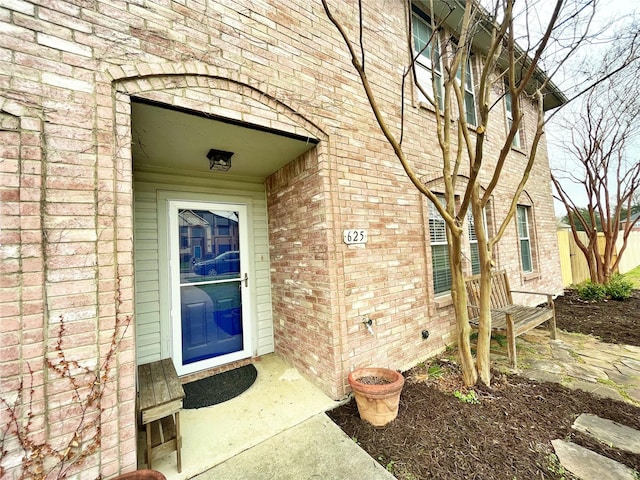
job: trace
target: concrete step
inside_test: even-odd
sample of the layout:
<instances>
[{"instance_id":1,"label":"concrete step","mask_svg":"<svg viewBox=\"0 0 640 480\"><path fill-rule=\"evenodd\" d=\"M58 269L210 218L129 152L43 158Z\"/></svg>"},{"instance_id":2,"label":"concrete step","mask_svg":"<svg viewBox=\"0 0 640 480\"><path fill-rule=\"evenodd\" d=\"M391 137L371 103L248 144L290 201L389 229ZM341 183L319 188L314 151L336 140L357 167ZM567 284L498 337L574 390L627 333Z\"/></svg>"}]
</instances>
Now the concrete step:
<instances>
[{"instance_id":1,"label":"concrete step","mask_svg":"<svg viewBox=\"0 0 640 480\"><path fill-rule=\"evenodd\" d=\"M582 480L635 480L636 478L632 469L616 461L610 459L578 445L562 440L553 440L552 443L556 454L562 466L567 470Z\"/></svg>"},{"instance_id":2,"label":"concrete step","mask_svg":"<svg viewBox=\"0 0 640 480\"><path fill-rule=\"evenodd\" d=\"M640 454L640 431L634 429L606 419L604 419L592 414L581 414L574 423L572 428L578 431L588 434L604 444L609 445L615 448L636 454Z\"/></svg>"},{"instance_id":3,"label":"concrete step","mask_svg":"<svg viewBox=\"0 0 640 480\"><path fill-rule=\"evenodd\" d=\"M392 480L396 478L361 448L324 414L319 414L249 449L196 477L192 480L296 480L305 479L340 480L347 479Z\"/></svg>"}]
</instances>

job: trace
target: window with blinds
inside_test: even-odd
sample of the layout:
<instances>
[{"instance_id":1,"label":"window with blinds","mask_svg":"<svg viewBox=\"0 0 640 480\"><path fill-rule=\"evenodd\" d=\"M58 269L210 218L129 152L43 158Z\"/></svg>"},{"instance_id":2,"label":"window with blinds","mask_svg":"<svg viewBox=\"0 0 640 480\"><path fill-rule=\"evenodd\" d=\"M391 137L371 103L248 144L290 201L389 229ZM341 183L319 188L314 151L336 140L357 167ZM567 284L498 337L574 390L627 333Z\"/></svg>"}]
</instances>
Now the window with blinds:
<instances>
[{"instance_id":1,"label":"window with blinds","mask_svg":"<svg viewBox=\"0 0 640 480\"><path fill-rule=\"evenodd\" d=\"M474 217L471 211L469 211L467 216L468 230L468 234L470 249L470 257L472 269L472 274L475 275L480 273L480 266L479 249L477 237L475 232ZM486 221L485 226L486 228Z\"/></svg>"},{"instance_id":2,"label":"window with blinds","mask_svg":"<svg viewBox=\"0 0 640 480\"><path fill-rule=\"evenodd\" d=\"M435 295L447 293L451 287L451 276L448 247L446 232L446 223L440 214L434 206L430 203L429 212L429 230L432 258L432 267ZM438 198L441 204L445 204L444 197L438 194Z\"/></svg>"},{"instance_id":3,"label":"window with blinds","mask_svg":"<svg viewBox=\"0 0 640 480\"><path fill-rule=\"evenodd\" d=\"M451 288L452 280L449 258L446 224L444 220L433 204L429 202L429 231L431 248L433 281L434 285L434 293L438 295L448 294ZM469 260L471 264L471 274L475 275L480 273L480 266L479 247L474 226L474 216L469 209L467 216L468 251L463 251L463 256ZM488 235L488 228L486 214L483 209L482 218L485 230ZM436 194L442 206L446 204L443 194Z\"/></svg>"},{"instance_id":4,"label":"window with blinds","mask_svg":"<svg viewBox=\"0 0 640 480\"><path fill-rule=\"evenodd\" d=\"M522 272L529 273L533 271L533 266L531 246L531 240L529 223L530 211L529 213L530 207L518 205L517 210L517 218L518 232L520 247Z\"/></svg>"}]
</instances>

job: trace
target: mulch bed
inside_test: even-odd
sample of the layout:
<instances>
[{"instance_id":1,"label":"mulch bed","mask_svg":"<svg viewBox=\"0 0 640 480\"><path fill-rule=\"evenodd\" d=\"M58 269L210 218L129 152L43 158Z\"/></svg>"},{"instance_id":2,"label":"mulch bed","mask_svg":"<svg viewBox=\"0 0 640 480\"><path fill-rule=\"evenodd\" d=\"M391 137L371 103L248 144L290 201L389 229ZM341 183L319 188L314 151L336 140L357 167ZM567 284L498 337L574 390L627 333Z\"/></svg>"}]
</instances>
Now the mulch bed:
<instances>
[{"instance_id":1,"label":"mulch bed","mask_svg":"<svg viewBox=\"0 0 640 480\"><path fill-rule=\"evenodd\" d=\"M403 390L397 419L385 427L376 428L361 420L354 400L327 413L354 440L400 480L437 479L571 479L576 478L564 470L553 453L552 439L565 439L582 445L640 471L640 455L629 454L596 442L586 435L573 431L571 425L580 413L591 413L640 430L640 408L629 404L596 396L582 391L572 390L555 383L538 382L521 377L494 372L491 388L475 387L479 403L465 402L455 397L453 392L469 393L463 386L455 360L439 358L403 373L407 379ZM603 304L583 304L570 292L556 300L558 327L566 330L590 333L613 342L639 345L639 333L631 327L640 325L637 319L640 311L640 292L636 291L628 302L607 302ZM589 325L588 318L605 330L586 331L578 329ZM439 372L438 378L428 375L429 370Z\"/></svg>"},{"instance_id":2,"label":"mulch bed","mask_svg":"<svg viewBox=\"0 0 640 480\"><path fill-rule=\"evenodd\" d=\"M632 297L625 301L610 300L597 303L582 301L574 290L566 290L564 296L555 300L557 323L557 327L563 330L597 336L604 342L640 346L640 290L633 291Z\"/></svg>"}]
</instances>

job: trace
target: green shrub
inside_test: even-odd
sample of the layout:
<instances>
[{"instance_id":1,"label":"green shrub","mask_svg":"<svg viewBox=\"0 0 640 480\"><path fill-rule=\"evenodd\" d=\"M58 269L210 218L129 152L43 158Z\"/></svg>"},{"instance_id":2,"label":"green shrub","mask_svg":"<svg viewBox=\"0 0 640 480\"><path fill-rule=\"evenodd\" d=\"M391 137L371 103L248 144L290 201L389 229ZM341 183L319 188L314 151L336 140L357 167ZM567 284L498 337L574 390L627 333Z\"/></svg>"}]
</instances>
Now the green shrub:
<instances>
[{"instance_id":1,"label":"green shrub","mask_svg":"<svg viewBox=\"0 0 640 480\"><path fill-rule=\"evenodd\" d=\"M609 281L605 286L606 295L615 300L624 300L628 299L631 295L633 290L633 283L620 274L614 274Z\"/></svg>"},{"instance_id":2,"label":"green shrub","mask_svg":"<svg viewBox=\"0 0 640 480\"><path fill-rule=\"evenodd\" d=\"M626 300L632 295L634 284L623 276L619 274L614 274L606 284L599 284L589 281L584 282L577 286L577 292L580 298L587 301L601 301L608 298L616 300Z\"/></svg>"},{"instance_id":3,"label":"green shrub","mask_svg":"<svg viewBox=\"0 0 640 480\"><path fill-rule=\"evenodd\" d=\"M582 283L577 286L577 292L580 298L584 300L591 301L601 301L605 299L607 295L605 285L594 283L589 280Z\"/></svg>"},{"instance_id":4,"label":"green shrub","mask_svg":"<svg viewBox=\"0 0 640 480\"><path fill-rule=\"evenodd\" d=\"M474 390L469 390L469 392L465 394L458 390L454 391L454 396L460 400L462 402L472 404L480 404L480 400L479 400L478 396Z\"/></svg>"}]
</instances>

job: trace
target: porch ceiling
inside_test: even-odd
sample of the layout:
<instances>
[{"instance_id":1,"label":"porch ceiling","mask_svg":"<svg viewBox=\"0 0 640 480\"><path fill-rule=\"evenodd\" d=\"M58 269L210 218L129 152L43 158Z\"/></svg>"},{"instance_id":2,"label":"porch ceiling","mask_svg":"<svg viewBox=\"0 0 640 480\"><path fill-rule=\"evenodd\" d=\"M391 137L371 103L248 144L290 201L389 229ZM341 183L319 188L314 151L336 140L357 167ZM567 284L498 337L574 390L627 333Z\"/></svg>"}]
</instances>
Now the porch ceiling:
<instances>
[{"instance_id":1,"label":"porch ceiling","mask_svg":"<svg viewBox=\"0 0 640 480\"><path fill-rule=\"evenodd\" d=\"M216 118L184 109L168 108L150 102L133 100L131 105L132 109L132 155L135 169L150 169L160 171L179 172L183 174L209 174L223 176L252 177L256 180L262 180L317 144L318 140L311 136L307 137L246 124L236 121ZM214 149L233 152L230 171L222 173L212 173L209 169L209 162L206 156L210 149Z\"/></svg>"}]
</instances>

